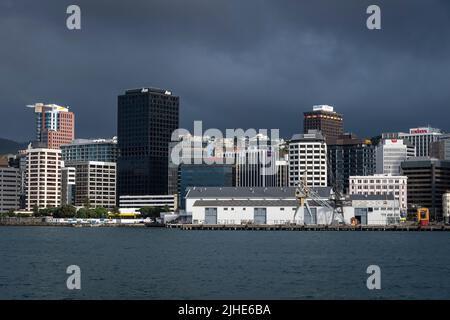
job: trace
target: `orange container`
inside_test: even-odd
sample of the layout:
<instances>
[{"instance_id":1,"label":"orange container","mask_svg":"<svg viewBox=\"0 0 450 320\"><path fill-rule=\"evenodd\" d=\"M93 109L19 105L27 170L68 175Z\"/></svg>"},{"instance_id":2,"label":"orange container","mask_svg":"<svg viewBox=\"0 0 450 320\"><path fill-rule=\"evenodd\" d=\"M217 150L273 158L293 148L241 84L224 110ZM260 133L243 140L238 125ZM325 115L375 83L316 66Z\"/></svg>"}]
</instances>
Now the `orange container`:
<instances>
[{"instance_id":1,"label":"orange container","mask_svg":"<svg viewBox=\"0 0 450 320\"><path fill-rule=\"evenodd\" d=\"M420 226L425 226L429 224L429 212L428 208L418 208L417 211L417 220Z\"/></svg>"}]
</instances>

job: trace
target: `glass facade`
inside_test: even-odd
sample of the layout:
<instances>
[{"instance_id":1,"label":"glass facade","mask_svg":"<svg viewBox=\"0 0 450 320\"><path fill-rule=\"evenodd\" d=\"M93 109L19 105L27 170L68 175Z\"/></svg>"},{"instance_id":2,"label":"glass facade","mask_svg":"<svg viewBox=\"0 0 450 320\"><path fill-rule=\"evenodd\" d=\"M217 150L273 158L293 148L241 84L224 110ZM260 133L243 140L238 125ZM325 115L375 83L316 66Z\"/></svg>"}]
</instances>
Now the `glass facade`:
<instances>
[{"instance_id":1,"label":"glass facade","mask_svg":"<svg viewBox=\"0 0 450 320\"><path fill-rule=\"evenodd\" d=\"M350 138L348 139L344 139L328 145L328 177L329 185L331 186L341 193L345 193L349 191L349 176L360 176L373 175L375 172L375 148L373 145L364 143L360 139Z\"/></svg>"},{"instance_id":2,"label":"glass facade","mask_svg":"<svg viewBox=\"0 0 450 320\"><path fill-rule=\"evenodd\" d=\"M118 145L120 152L118 159L118 195L158 195L167 194L168 188L168 147L173 131L178 128L179 120L179 97L173 95L168 91L150 88L127 90L125 94L118 97Z\"/></svg>"},{"instance_id":3,"label":"glass facade","mask_svg":"<svg viewBox=\"0 0 450 320\"><path fill-rule=\"evenodd\" d=\"M61 146L62 156L63 161L69 162L78 161L92 161L113 162L117 162L118 151L117 142L115 139L107 140L83 140L79 139L81 140L76 140L71 144Z\"/></svg>"}]
</instances>

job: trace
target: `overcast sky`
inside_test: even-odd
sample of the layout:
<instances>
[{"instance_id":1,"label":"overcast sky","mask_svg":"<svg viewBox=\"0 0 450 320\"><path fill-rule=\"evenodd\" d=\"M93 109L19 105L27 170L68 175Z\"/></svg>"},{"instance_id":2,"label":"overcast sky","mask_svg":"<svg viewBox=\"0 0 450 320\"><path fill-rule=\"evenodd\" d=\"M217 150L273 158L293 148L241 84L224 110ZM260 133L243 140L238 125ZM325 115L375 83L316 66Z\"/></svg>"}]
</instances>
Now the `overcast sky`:
<instances>
[{"instance_id":1,"label":"overcast sky","mask_svg":"<svg viewBox=\"0 0 450 320\"><path fill-rule=\"evenodd\" d=\"M0 137L23 141L34 138L34 114L24 105L39 102L69 105L76 116L76 136L80 138L112 136L116 134L117 95L129 88L150 86L168 89L181 97L181 127L190 129L194 120L203 120L204 128L280 128L282 136L287 137L302 130L302 113L316 104L329 104L344 115L345 130L361 136L373 136L385 131L404 131L411 127L429 124L450 131L450 0L393 1L333 0L327 1L269 0L80 0L76 1L54 0L0 0ZM82 31L69 31L66 27L66 7L77 3L82 9ZM382 30L371 31L366 28L366 8L371 4L378 4L382 11Z\"/></svg>"}]
</instances>

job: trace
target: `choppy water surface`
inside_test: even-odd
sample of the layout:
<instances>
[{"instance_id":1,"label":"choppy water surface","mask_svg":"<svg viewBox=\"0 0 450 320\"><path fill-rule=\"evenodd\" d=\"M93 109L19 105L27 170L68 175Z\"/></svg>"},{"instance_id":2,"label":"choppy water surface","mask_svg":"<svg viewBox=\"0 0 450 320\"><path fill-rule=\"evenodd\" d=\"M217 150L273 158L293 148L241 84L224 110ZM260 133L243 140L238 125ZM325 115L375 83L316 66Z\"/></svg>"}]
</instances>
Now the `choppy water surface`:
<instances>
[{"instance_id":1,"label":"choppy water surface","mask_svg":"<svg viewBox=\"0 0 450 320\"><path fill-rule=\"evenodd\" d=\"M0 227L0 299L242 299L428 299L450 299L450 232L341 232L223 231L187 231L152 228L74 228L52 227ZM66 286L66 268L70 265L78 265L81 269L81 290L69 291ZM368 290L366 286L366 268L370 265L378 265L381 269L381 290Z\"/></svg>"}]
</instances>

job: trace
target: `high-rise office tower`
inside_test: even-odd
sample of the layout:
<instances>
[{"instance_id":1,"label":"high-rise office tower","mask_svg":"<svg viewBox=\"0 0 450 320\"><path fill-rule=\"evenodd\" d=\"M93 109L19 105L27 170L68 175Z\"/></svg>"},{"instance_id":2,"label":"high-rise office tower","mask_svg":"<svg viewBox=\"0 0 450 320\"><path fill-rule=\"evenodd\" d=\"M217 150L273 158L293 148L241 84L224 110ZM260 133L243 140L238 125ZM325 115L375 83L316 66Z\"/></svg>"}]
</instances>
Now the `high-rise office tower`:
<instances>
[{"instance_id":1,"label":"high-rise office tower","mask_svg":"<svg viewBox=\"0 0 450 320\"><path fill-rule=\"evenodd\" d=\"M439 136L438 140L430 144L430 157L435 158L442 160L450 160L450 134L444 134L440 136Z\"/></svg>"},{"instance_id":2,"label":"high-rise office tower","mask_svg":"<svg viewBox=\"0 0 450 320\"><path fill-rule=\"evenodd\" d=\"M239 151L236 155L236 186L243 187L285 187L287 183L287 162L285 158L281 156L278 148L269 147L265 149L253 148Z\"/></svg>"},{"instance_id":3,"label":"high-rise office tower","mask_svg":"<svg viewBox=\"0 0 450 320\"><path fill-rule=\"evenodd\" d=\"M399 138L404 139L408 141L415 146L415 157L423 157L430 156L431 146L433 142L437 141L442 134L442 130L435 128L429 127L410 128L409 133L399 133Z\"/></svg>"},{"instance_id":4,"label":"high-rise office tower","mask_svg":"<svg viewBox=\"0 0 450 320\"><path fill-rule=\"evenodd\" d=\"M262 134L258 134L252 137L246 137L237 141L237 145L235 153L236 169L236 186L241 187L276 187L274 186L285 187L288 183L288 174L287 151L288 146L285 141L280 139L272 140L267 136Z\"/></svg>"},{"instance_id":5,"label":"high-rise office tower","mask_svg":"<svg viewBox=\"0 0 450 320\"><path fill-rule=\"evenodd\" d=\"M415 151L414 147L408 141L400 139L382 139L379 144L376 148L375 152L376 160L376 173L381 174L400 175L400 167L401 163L409 158L414 157Z\"/></svg>"},{"instance_id":6,"label":"high-rise office tower","mask_svg":"<svg viewBox=\"0 0 450 320\"><path fill-rule=\"evenodd\" d=\"M63 161L92 161L115 162L117 161L118 151L117 142L117 138L113 137L112 139L77 139L72 142L68 144L61 145L62 157Z\"/></svg>"},{"instance_id":7,"label":"high-rise office tower","mask_svg":"<svg viewBox=\"0 0 450 320\"><path fill-rule=\"evenodd\" d=\"M331 138L338 137L344 133L343 126L343 115L335 112L333 106L323 105L317 105L313 107L313 111L304 112L304 133L308 133L309 130L318 130L322 132L323 136L327 139Z\"/></svg>"},{"instance_id":8,"label":"high-rise office tower","mask_svg":"<svg viewBox=\"0 0 450 320\"><path fill-rule=\"evenodd\" d=\"M289 143L289 186L293 187L298 186L301 181L305 179L306 185L314 187L323 187L327 186L327 145L323 136L319 131L311 130L305 134L298 134L293 136Z\"/></svg>"},{"instance_id":9,"label":"high-rise office tower","mask_svg":"<svg viewBox=\"0 0 450 320\"><path fill-rule=\"evenodd\" d=\"M26 209L31 211L35 205L39 208L58 207L61 199L60 195L61 189L61 151L57 149L37 148L34 149L30 148L27 150L26 165Z\"/></svg>"},{"instance_id":10,"label":"high-rise office tower","mask_svg":"<svg viewBox=\"0 0 450 320\"><path fill-rule=\"evenodd\" d=\"M88 203L92 207L103 207L111 210L116 204L116 162L86 161L76 161L64 163L70 168L72 168L75 175L75 185L74 202L75 206L83 206Z\"/></svg>"},{"instance_id":11,"label":"high-rise office tower","mask_svg":"<svg viewBox=\"0 0 450 320\"><path fill-rule=\"evenodd\" d=\"M45 144L48 149L58 149L61 145L70 143L74 138L75 125L74 124L74 113L69 111L69 108L53 104L46 105L42 103L35 103L37 104L27 106L34 109L36 117L36 139L37 141Z\"/></svg>"},{"instance_id":12,"label":"high-rise office tower","mask_svg":"<svg viewBox=\"0 0 450 320\"><path fill-rule=\"evenodd\" d=\"M172 133L179 127L179 97L173 95L170 91L152 88L131 89L118 97L118 144L120 154L118 160L118 196L125 195L162 195L168 193L168 149Z\"/></svg>"},{"instance_id":13,"label":"high-rise office tower","mask_svg":"<svg viewBox=\"0 0 450 320\"><path fill-rule=\"evenodd\" d=\"M408 205L411 207L410 212L414 214L417 207L427 207L430 211L430 218L439 221L443 220L442 203L442 197L450 188L450 161L444 160L440 160L427 157L415 157L401 163L401 174L408 177L407 193Z\"/></svg>"},{"instance_id":14,"label":"high-rise office tower","mask_svg":"<svg viewBox=\"0 0 450 320\"><path fill-rule=\"evenodd\" d=\"M0 166L0 213L6 212L10 210L16 210L20 208L20 196L21 178L19 169L7 166Z\"/></svg>"},{"instance_id":15,"label":"high-rise office tower","mask_svg":"<svg viewBox=\"0 0 450 320\"><path fill-rule=\"evenodd\" d=\"M328 184L334 188L337 191L344 193L348 192L349 186L349 176L360 176L371 175L375 173L375 149L370 140L361 139L352 134L345 134L337 138L331 138L327 140L328 158Z\"/></svg>"}]
</instances>

